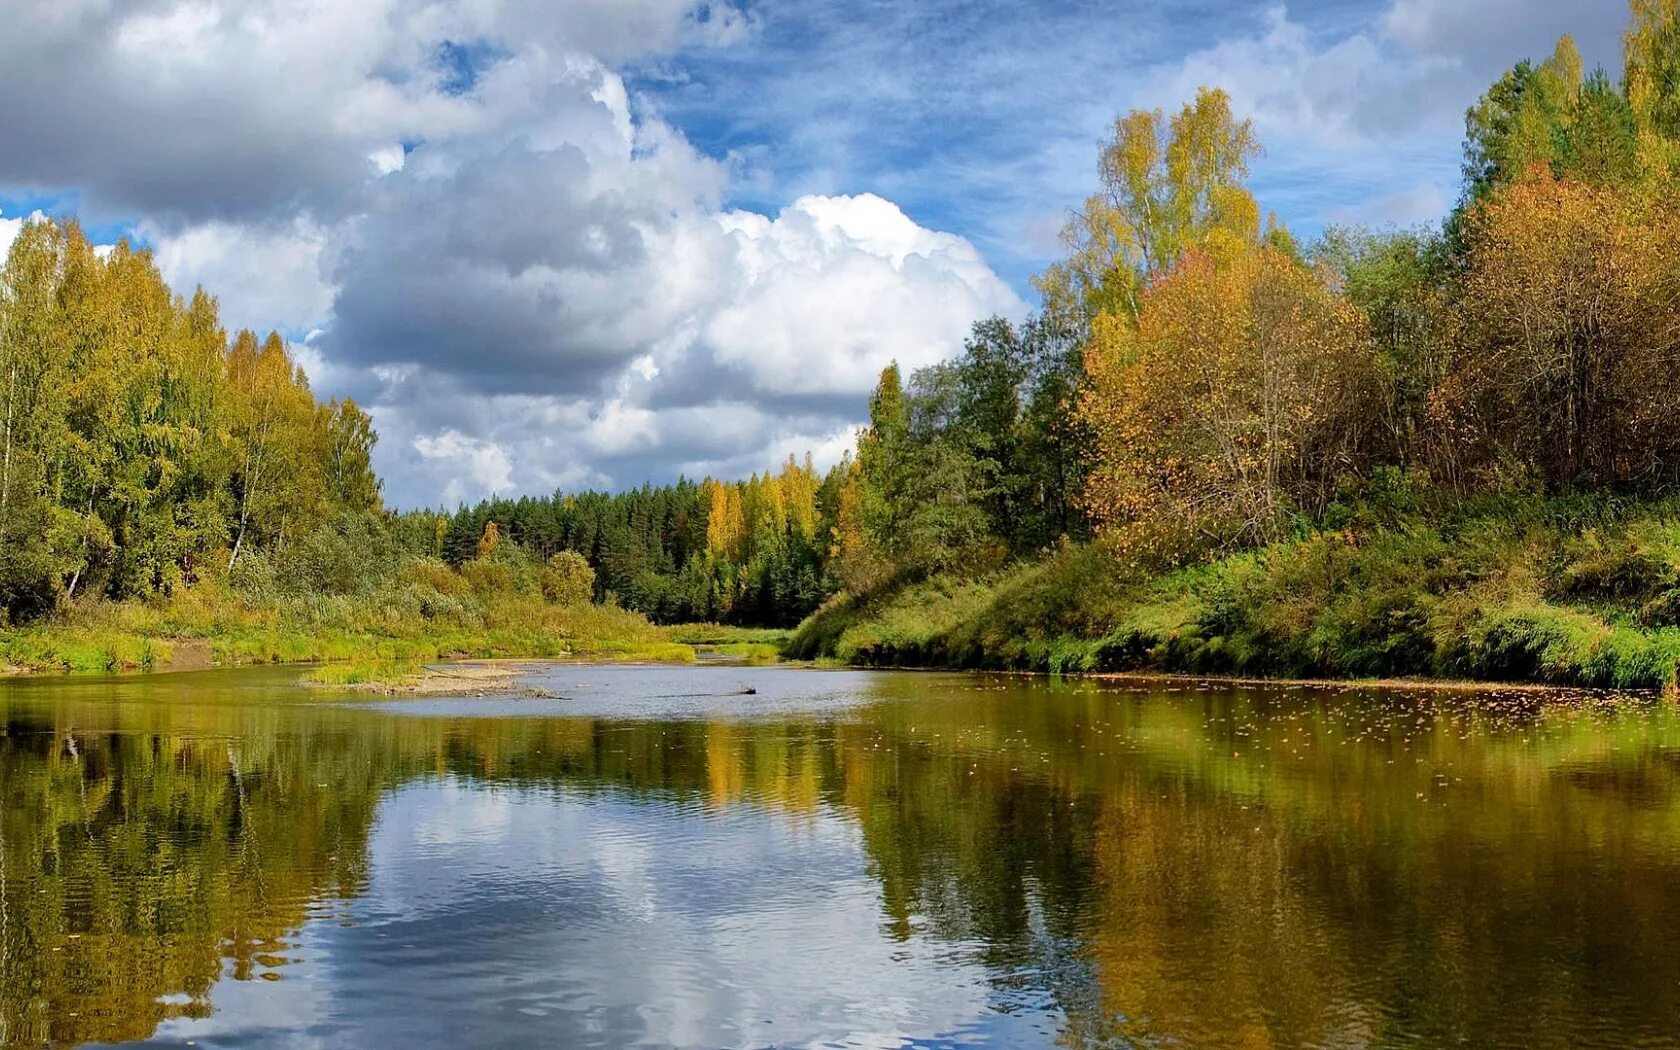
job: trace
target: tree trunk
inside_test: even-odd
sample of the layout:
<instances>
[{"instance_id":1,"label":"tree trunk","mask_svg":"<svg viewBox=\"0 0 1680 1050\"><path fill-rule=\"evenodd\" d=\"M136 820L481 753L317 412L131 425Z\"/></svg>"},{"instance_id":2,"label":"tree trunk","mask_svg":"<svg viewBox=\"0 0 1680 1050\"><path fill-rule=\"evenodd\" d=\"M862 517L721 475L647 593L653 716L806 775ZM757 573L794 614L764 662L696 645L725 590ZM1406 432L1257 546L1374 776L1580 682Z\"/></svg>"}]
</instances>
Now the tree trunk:
<instances>
[{"instance_id":1,"label":"tree trunk","mask_svg":"<svg viewBox=\"0 0 1680 1050\"><path fill-rule=\"evenodd\" d=\"M245 518L242 513L242 518L236 541L231 553L227 570L231 573L234 567L242 547L243 539L245 538L246 528Z\"/></svg>"},{"instance_id":2,"label":"tree trunk","mask_svg":"<svg viewBox=\"0 0 1680 1050\"><path fill-rule=\"evenodd\" d=\"M13 443L13 427L17 371L15 356L8 370L8 385L6 414L4 426L4 461L0 471L0 544L4 544L5 530L9 520L9 505L10 479Z\"/></svg>"}]
</instances>

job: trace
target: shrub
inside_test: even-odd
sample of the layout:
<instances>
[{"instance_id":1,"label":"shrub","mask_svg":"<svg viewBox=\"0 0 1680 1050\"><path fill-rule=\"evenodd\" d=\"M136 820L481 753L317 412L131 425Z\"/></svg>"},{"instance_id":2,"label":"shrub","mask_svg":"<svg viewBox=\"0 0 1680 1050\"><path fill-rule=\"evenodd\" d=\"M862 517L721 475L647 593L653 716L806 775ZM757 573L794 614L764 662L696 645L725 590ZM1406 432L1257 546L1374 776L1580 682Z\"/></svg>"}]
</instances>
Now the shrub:
<instances>
[{"instance_id":1,"label":"shrub","mask_svg":"<svg viewBox=\"0 0 1680 1050\"><path fill-rule=\"evenodd\" d=\"M545 598L562 606L587 604L593 599L595 586L595 572L584 556L574 551L566 550L552 555L545 564L540 575L540 587Z\"/></svg>"}]
</instances>

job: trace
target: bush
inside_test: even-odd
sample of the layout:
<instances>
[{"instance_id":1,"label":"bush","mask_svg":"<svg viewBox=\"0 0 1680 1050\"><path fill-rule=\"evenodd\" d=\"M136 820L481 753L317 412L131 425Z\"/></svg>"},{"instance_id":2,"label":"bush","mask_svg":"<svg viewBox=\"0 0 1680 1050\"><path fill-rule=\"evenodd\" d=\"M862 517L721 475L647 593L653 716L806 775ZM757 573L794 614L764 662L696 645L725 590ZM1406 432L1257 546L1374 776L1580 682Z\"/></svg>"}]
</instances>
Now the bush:
<instances>
[{"instance_id":1,"label":"bush","mask_svg":"<svg viewBox=\"0 0 1680 1050\"><path fill-rule=\"evenodd\" d=\"M567 550L556 553L547 560L540 574L540 587L545 598L562 606L587 604L593 600L595 587L595 572L584 556L574 551Z\"/></svg>"},{"instance_id":2,"label":"bush","mask_svg":"<svg viewBox=\"0 0 1680 1050\"><path fill-rule=\"evenodd\" d=\"M1426 520L1404 518L1402 499L1384 496L1387 525L1353 524L1338 530L1305 530L1293 539L1151 576L1127 568L1096 545L1069 547L1000 575L965 581L946 576L856 598L834 598L798 627L789 645L789 655L867 663L1032 669L1045 671L1140 670L1305 677L1446 676L1624 687L1673 686L1680 663L1680 532L1670 521L1668 504L1639 507L1604 499L1482 500L1450 515L1432 507Z\"/></svg>"}]
</instances>

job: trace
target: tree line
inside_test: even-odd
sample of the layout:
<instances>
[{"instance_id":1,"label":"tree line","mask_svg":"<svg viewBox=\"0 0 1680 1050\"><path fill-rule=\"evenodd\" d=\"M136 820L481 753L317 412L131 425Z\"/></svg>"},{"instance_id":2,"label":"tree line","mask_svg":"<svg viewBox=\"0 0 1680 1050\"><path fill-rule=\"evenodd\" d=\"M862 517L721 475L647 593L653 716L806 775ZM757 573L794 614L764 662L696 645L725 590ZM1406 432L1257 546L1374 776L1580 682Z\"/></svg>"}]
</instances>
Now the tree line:
<instances>
[{"instance_id":1,"label":"tree line","mask_svg":"<svg viewBox=\"0 0 1680 1050\"><path fill-rule=\"evenodd\" d=\"M1078 343L1055 382L1057 476L1077 479L1071 497L973 435L973 412L953 411L944 365L918 373L902 394L896 368L884 373L854 465L857 513L842 516L837 577L859 592L887 574L975 561L988 543L1019 550L1057 534L1024 523L1054 521L1072 538L1087 526L1129 562L1160 566L1269 542L1338 516L1351 506L1408 500L1423 492L1453 500L1516 492L1661 494L1680 480L1680 386L1672 382L1680 351L1680 7L1673 0L1634 0L1621 81L1587 70L1569 36L1542 63L1518 62L1467 111L1462 199L1438 229L1331 229L1305 245L1258 206L1246 179L1261 148L1250 121L1238 119L1225 92L1206 88L1174 114L1138 110L1118 119L1098 158L1100 189L1069 216L1065 256L1037 279L1043 311L1019 331L995 319L975 327L975 340L1006 346L1048 329ZM998 514L1005 490L1026 501Z\"/></svg>"},{"instance_id":2,"label":"tree line","mask_svg":"<svg viewBox=\"0 0 1680 1050\"><path fill-rule=\"evenodd\" d=\"M1331 229L1307 244L1261 207L1247 185L1261 143L1222 90L1205 89L1174 113L1141 109L1118 118L1097 159L1098 190L1069 214L1063 257L1036 279L1042 306L1031 318L977 322L958 357L905 376L895 364L882 373L853 453L822 473L807 458L741 481L706 479L618 492L566 492L441 511L384 512L369 457L377 435L353 401L318 402L279 336L224 332L210 295L173 296L144 250L96 250L72 221L30 222L0 270L0 602L15 619L84 595L164 597L208 574L261 575L283 561L304 591L353 547L375 518L392 566L438 558L458 568L494 553L532 579L592 577L591 593L660 619L791 625L833 595L941 573L975 574L1067 544L1095 539L1136 565L1170 565L1262 543L1345 517L1350 507L1523 492L1665 493L1680 479L1680 386L1672 382L1680 343L1680 0L1633 0L1621 78L1586 68L1568 36L1542 61L1516 63L1467 111L1462 198L1437 229Z\"/></svg>"},{"instance_id":3,"label":"tree line","mask_svg":"<svg viewBox=\"0 0 1680 1050\"><path fill-rule=\"evenodd\" d=\"M824 472L791 456L780 468L742 481L692 480L616 493L589 492L486 501L457 510L440 528L437 555L458 566L475 558L482 538L490 527L542 559L563 551L577 552L595 569L597 594L663 622L702 621L774 626L795 625L839 589L867 589L910 574L984 569L1088 533L1080 500L1084 485L1084 424L1071 410L1082 376L1080 332L1044 317L1019 326L995 318L977 325L961 356L902 380L896 366L887 369L870 404L875 425L860 436L856 453Z\"/></svg>"},{"instance_id":4,"label":"tree line","mask_svg":"<svg viewBox=\"0 0 1680 1050\"><path fill-rule=\"evenodd\" d=\"M0 270L0 606L15 619L39 614L66 600L89 594L117 599L165 596L206 574L236 571L243 554L284 546L340 512L370 514L380 511L380 486L369 459L376 437L368 416L352 400L317 401L279 334L227 333L219 321L217 301L200 288L189 298L172 294L148 252L119 243L107 251L93 246L75 221L47 219L25 223Z\"/></svg>"},{"instance_id":5,"label":"tree line","mask_svg":"<svg viewBox=\"0 0 1680 1050\"><path fill-rule=\"evenodd\" d=\"M613 600L662 622L702 621L781 625L796 623L827 596L826 540L834 502L831 483L810 464L790 457L778 472L765 472L744 481L688 480L616 493L597 491L484 501L440 520L438 555L457 566L474 558L483 535L490 528L545 560L565 551L585 558L595 573L596 598Z\"/></svg>"}]
</instances>

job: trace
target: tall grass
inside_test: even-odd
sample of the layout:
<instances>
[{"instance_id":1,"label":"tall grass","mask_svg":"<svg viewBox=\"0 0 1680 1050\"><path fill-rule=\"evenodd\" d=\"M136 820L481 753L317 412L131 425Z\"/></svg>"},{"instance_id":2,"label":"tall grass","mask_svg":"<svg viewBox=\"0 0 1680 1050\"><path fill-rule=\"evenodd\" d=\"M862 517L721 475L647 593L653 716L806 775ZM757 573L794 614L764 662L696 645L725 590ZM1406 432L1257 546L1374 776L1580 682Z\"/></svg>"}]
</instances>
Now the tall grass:
<instances>
[{"instance_id":1,"label":"tall grass","mask_svg":"<svg viewBox=\"0 0 1680 1050\"><path fill-rule=\"evenodd\" d=\"M1562 500L1484 502L1435 519L1351 520L1344 529L1305 528L1291 540L1156 574L1124 567L1099 546L1071 546L1003 574L976 580L934 578L862 598L834 598L802 625L788 644L789 655L861 664L1012 668L1051 671L1147 670L1294 677L1426 676L1622 687L1672 688L1680 671L1680 529L1671 504Z\"/></svg>"},{"instance_id":2,"label":"tall grass","mask_svg":"<svg viewBox=\"0 0 1680 1050\"><path fill-rule=\"evenodd\" d=\"M608 605L557 605L502 578L469 578L438 563L419 563L364 594L262 594L212 579L151 602L79 601L39 624L0 632L0 662L22 670L103 671L168 667L185 655L222 665L350 660L404 664L453 657L593 657L692 660L692 648L671 639L641 615Z\"/></svg>"}]
</instances>

